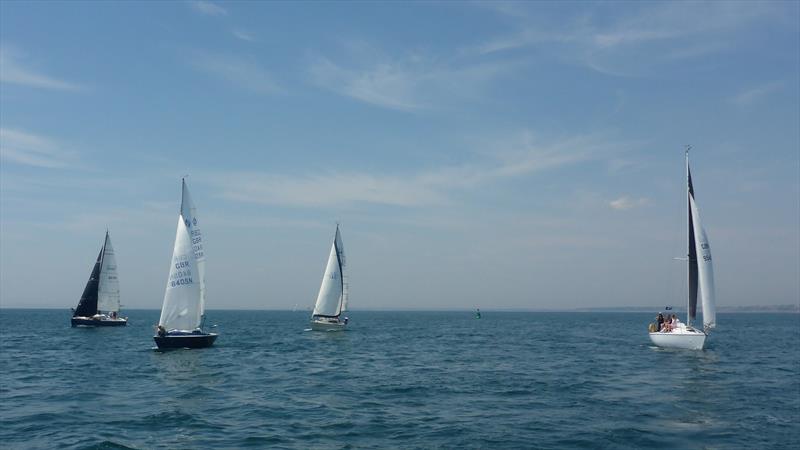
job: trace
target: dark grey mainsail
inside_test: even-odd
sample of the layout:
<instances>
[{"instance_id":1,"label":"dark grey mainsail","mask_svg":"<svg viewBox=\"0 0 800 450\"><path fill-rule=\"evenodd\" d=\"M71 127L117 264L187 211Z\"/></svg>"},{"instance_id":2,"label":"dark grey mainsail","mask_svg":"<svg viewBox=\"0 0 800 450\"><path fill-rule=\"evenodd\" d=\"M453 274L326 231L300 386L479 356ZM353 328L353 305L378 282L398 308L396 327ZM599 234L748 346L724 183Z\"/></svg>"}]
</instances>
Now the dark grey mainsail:
<instances>
[{"instance_id":1,"label":"dark grey mainsail","mask_svg":"<svg viewBox=\"0 0 800 450\"><path fill-rule=\"evenodd\" d=\"M687 165L688 191L687 206L688 228L688 313L687 324L691 324L695 320L696 316L698 293L698 268L694 227L691 209L691 202L694 198L694 193L690 169L688 159L688 150L686 163Z\"/></svg>"}]
</instances>

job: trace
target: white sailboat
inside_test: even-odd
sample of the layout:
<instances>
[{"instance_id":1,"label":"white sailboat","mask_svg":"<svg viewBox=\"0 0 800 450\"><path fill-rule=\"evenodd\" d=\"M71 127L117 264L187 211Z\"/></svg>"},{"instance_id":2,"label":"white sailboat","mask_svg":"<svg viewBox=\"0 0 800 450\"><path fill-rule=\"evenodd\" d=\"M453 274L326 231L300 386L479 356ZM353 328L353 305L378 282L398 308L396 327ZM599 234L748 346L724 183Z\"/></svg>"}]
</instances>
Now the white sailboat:
<instances>
[{"instance_id":1,"label":"white sailboat","mask_svg":"<svg viewBox=\"0 0 800 450\"><path fill-rule=\"evenodd\" d=\"M342 317L342 313L347 309L348 294L347 284L344 279L345 261L344 249L338 224L336 230L329 257L311 319L312 330L323 331L336 331L343 330L348 322L348 317Z\"/></svg>"},{"instance_id":2,"label":"white sailboat","mask_svg":"<svg viewBox=\"0 0 800 450\"><path fill-rule=\"evenodd\" d=\"M71 322L72 327L85 326L126 326L127 318L118 317L120 306L120 293L116 259L108 231L106 231L103 247L98 255L96 262L78 305L73 311Z\"/></svg>"},{"instance_id":3,"label":"white sailboat","mask_svg":"<svg viewBox=\"0 0 800 450\"><path fill-rule=\"evenodd\" d=\"M705 231L701 224L698 210L694 197L694 192L689 164L689 147L686 152L688 243L687 261L688 265L688 298L687 323L680 323L670 331L651 331L648 336L655 345L663 347L700 350L704 348L708 334L716 325L715 295L712 260L709 242ZM692 323L696 318L698 294L701 299L702 308L703 326L702 330L693 327Z\"/></svg>"},{"instance_id":4,"label":"white sailboat","mask_svg":"<svg viewBox=\"0 0 800 450\"><path fill-rule=\"evenodd\" d=\"M169 275L165 292L161 314L154 339L159 348L200 348L212 346L218 334L204 332L201 328L204 316L205 298L205 259L202 234L200 230L195 208L184 179L182 181L182 199Z\"/></svg>"}]
</instances>

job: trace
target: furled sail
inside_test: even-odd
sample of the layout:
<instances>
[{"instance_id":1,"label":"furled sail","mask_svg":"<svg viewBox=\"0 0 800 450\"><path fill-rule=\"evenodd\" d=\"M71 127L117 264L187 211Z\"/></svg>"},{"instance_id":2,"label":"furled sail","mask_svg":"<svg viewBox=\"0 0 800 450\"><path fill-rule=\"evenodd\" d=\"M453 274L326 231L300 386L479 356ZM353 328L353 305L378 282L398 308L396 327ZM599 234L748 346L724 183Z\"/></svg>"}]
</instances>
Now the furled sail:
<instances>
[{"instance_id":1,"label":"furled sail","mask_svg":"<svg viewBox=\"0 0 800 450\"><path fill-rule=\"evenodd\" d=\"M103 254L102 248L99 254L98 253L97 259L86 285L78 305L74 312L73 317L90 317L96 314L98 309L98 286L100 275L101 262Z\"/></svg>"},{"instance_id":2,"label":"furled sail","mask_svg":"<svg viewBox=\"0 0 800 450\"><path fill-rule=\"evenodd\" d=\"M697 262L699 285L699 290L702 301L703 323L705 328L714 328L716 324L715 295L712 260L710 246L704 229L702 228L697 207L694 199L690 196L690 203L691 213L694 231L694 245L698 256Z\"/></svg>"},{"instance_id":3,"label":"furled sail","mask_svg":"<svg viewBox=\"0 0 800 450\"><path fill-rule=\"evenodd\" d=\"M192 249L194 251L196 262L196 271L199 282L200 290L200 316L204 314L206 290L205 283L205 260L203 240L197 216L196 209L188 190L185 180L182 180L182 190L181 213L185 220L185 224L190 233Z\"/></svg>"},{"instance_id":4,"label":"furled sail","mask_svg":"<svg viewBox=\"0 0 800 450\"><path fill-rule=\"evenodd\" d=\"M343 296L344 292L343 271L343 259L344 255L341 249L341 237L337 226L336 234L334 239L318 296L312 316L317 316L338 317L341 313L343 309Z\"/></svg>"},{"instance_id":5,"label":"furled sail","mask_svg":"<svg viewBox=\"0 0 800 450\"><path fill-rule=\"evenodd\" d=\"M177 229L172 259L159 324L168 330L185 330L190 331L199 327L201 320L201 297L200 280L190 234L186 224L186 220L181 213L178 219Z\"/></svg>"},{"instance_id":6,"label":"furled sail","mask_svg":"<svg viewBox=\"0 0 800 450\"><path fill-rule=\"evenodd\" d=\"M102 252L98 289L97 310L105 312L118 312L120 308L120 297L119 282L117 274L117 265L113 248L107 231Z\"/></svg>"}]
</instances>

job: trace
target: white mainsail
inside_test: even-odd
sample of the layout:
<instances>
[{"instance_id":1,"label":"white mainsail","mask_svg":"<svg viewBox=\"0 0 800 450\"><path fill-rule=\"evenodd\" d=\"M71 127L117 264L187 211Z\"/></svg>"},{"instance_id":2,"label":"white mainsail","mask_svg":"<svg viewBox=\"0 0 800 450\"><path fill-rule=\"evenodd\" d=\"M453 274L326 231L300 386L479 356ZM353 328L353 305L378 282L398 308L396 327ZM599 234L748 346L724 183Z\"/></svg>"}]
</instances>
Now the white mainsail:
<instances>
[{"instance_id":1,"label":"white mainsail","mask_svg":"<svg viewBox=\"0 0 800 450\"><path fill-rule=\"evenodd\" d=\"M335 317L339 316L344 309L346 302L344 288L343 275L344 255L339 230L337 225L336 235L333 242L313 313L313 316L324 316Z\"/></svg>"},{"instance_id":2,"label":"white mainsail","mask_svg":"<svg viewBox=\"0 0 800 450\"><path fill-rule=\"evenodd\" d=\"M163 303L159 324L167 330L194 330L200 326L202 313L200 280L190 234L186 224L186 220L181 213L178 219L177 229L172 260Z\"/></svg>"},{"instance_id":3,"label":"white mainsail","mask_svg":"<svg viewBox=\"0 0 800 450\"><path fill-rule=\"evenodd\" d=\"M98 311L109 312L118 312L120 308L120 297L119 282L117 274L117 265L113 247L108 233L106 233L105 242L103 248L102 261L100 269L98 288Z\"/></svg>"},{"instance_id":4,"label":"white mainsail","mask_svg":"<svg viewBox=\"0 0 800 450\"><path fill-rule=\"evenodd\" d=\"M195 206L192 200L184 179L182 181L182 190L181 213L185 220L185 223L190 235L192 248L195 254L197 278L199 279L200 291L200 315L204 315L205 299L206 292L205 283L205 261L203 239L200 229Z\"/></svg>"},{"instance_id":5,"label":"white mainsail","mask_svg":"<svg viewBox=\"0 0 800 450\"><path fill-rule=\"evenodd\" d=\"M715 327L716 323L715 298L715 294L712 259L710 248L706 233L701 224L698 210L694 198L690 196L690 206L692 215L692 219L697 260L699 280L699 287L702 303L703 323L705 327L710 329Z\"/></svg>"}]
</instances>

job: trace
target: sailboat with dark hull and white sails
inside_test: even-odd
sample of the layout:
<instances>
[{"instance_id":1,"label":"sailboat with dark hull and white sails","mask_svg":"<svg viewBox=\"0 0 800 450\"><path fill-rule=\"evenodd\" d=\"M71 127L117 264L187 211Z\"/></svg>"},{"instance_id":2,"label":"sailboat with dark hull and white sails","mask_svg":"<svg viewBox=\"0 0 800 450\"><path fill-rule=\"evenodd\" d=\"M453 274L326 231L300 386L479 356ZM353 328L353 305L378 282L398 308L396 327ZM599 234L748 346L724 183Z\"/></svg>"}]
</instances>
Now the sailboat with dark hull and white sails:
<instances>
[{"instance_id":1,"label":"sailboat with dark hull and white sails","mask_svg":"<svg viewBox=\"0 0 800 450\"><path fill-rule=\"evenodd\" d=\"M182 198L172 259L159 322L154 340L159 349L182 348L202 348L212 346L218 334L204 332L201 328L204 317L205 297L205 259L202 235L200 230L195 208L184 180L182 180Z\"/></svg>"},{"instance_id":2,"label":"sailboat with dark hull and white sails","mask_svg":"<svg viewBox=\"0 0 800 450\"><path fill-rule=\"evenodd\" d=\"M651 331L649 335L652 342L659 347L690 349L699 350L704 348L708 334L716 325L715 295L712 260L709 242L705 230L701 224L695 197L689 165L689 147L686 151L688 242L687 260L688 264L688 298L687 319L686 323L679 323L669 331L659 330ZM698 296L702 305L703 329L697 329L691 325L696 318Z\"/></svg>"},{"instance_id":3,"label":"sailboat with dark hull and white sails","mask_svg":"<svg viewBox=\"0 0 800 450\"><path fill-rule=\"evenodd\" d=\"M103 247L101 249L77 307L73 309L73 315L71 319L71 327L120 326L126 326L127 318L119 317L120 303L119 281L117 275L117 264L108 231L106 231Z\"/></svg>"},{"instance_id":4,"label":"sailboat with dark hull and white sails","mask_svg":"<svg viewBox=\"0 0 800 450\"><path fill-rule=\"evenodd\" d=\"M345 256L338 224L336 230L329 257L311 319L311 329L318 331L337 331L344 330L348 322L348 317L342 317L342 313L347 310L348 290L344 276L345 264Z\"/></svg>"}]
</instances>

